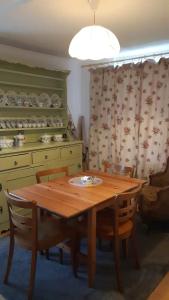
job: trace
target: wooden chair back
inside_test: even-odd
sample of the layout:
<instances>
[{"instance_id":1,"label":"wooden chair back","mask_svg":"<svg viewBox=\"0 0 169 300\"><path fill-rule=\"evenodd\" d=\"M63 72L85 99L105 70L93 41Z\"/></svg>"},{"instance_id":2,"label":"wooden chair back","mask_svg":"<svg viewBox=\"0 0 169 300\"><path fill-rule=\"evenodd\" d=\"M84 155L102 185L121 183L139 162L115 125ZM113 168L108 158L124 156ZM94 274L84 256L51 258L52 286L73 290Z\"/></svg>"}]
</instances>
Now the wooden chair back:
<instances>
[{"instance_id":1,"label":"wooden chair back","mask_svg":"<svg viewBox=\"0 0 169 300\"><path fill-rule=\"evenodd\" d=\"M5 190L5 195L6 197L9 215L10 229L10 235L14 236L19 234L20 238L20 241L23 247L25 242L24 238L29 237L32 241L32 245L36 245L37 239L37 209L36 202L32 202L24 200L24 201L15 197L11 195L7 192ZM26 210L27 208L29 215L26 216L19 212L18 208L22 209ZM22 240L23 237L23 241Z\"/></svg>"},{"instance_id":2,"label":"wooden chair back","mask_svg":"<svg viewBox=\"0 0 169 300\"><path fill-rule=\"evenodd\" d=\"M129 177L133 177L134 170L133 167L128 166L124 166L117 164L110 163L106 161L103 162L104 168L104 172L113 174L126 176Z\"/></svg>"},{"instance_id":3,"label":"wooden chair back","mask_svg":"<svg viewBox=\"0 0 169 300\"><path fill-rule=\"evenodd\" d=\"M137 208L137 201L141 190L141 186L138 186L138 187L129 192L119 194L116 199L115 203L115 207L116 221L118 224L127 222L129 220L133 220L135 216Z\"/></svg>"},{"instance_id":4,"label":"wooden chair back","mask_svg":"<svg viewBox=\"0 0 169 300\"><path fill-rule=\"evenodd\" d=\"M67 166L64 167L56 168L45 170L39 171L36 173L36 177L37 183L41 183L41 178L43 177L52 175L57 174L65 173L67 177L69 175L68 168Z\"/></svg>"}]
</instances>

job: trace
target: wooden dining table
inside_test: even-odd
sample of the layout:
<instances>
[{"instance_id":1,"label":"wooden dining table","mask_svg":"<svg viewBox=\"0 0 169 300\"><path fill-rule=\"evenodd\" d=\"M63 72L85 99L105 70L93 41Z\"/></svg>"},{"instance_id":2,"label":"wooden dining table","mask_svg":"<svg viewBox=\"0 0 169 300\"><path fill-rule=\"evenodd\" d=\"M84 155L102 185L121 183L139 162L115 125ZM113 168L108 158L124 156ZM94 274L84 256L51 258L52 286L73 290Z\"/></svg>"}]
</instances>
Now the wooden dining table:
<instances>
[{"instance_id":1,"label":"wooden dining table","mask_svg":"<svg viewBox=\"0 0 169 300\"><path fill-rule=\"evenodd\" d=\"M86 172L81 172L73 176L68 176L60 177L54 180L21 188L20 188L9 193L21 199L31 201L36 201L38 207L45 209L60 216L68 219L79 215L87 211L88 219L88 227L87 231L88 235L88 253L87 257L88 265L88 286L93 288L96 269L96 225L97 211L103 209L112 205L117 194L131 190L141 184L145 184L145 180L116 175L111 175L98 171L84 171ZM79 186L75 186L70 183L70 179L76 176L76 177L89 176L93 176L102 180L101 184L86 186L85 185Z\"/></svg>"}]
</instances>

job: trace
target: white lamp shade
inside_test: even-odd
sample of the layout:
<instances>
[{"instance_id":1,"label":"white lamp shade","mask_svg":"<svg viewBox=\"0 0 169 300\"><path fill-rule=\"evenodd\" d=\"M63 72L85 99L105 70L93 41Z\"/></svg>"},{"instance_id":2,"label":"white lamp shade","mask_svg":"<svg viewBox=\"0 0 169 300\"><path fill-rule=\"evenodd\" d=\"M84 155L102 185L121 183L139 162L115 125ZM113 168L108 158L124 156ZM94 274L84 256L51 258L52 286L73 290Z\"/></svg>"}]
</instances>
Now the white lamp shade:
<instances>
[{"instance_id":1,"label":"white lamp shade","mask_svg":"<svg viewBox=\"0 0 169 300\"><path fill-rule=\"evenodd\" d=\"M111 58L118 54L120 50L120 46L118 40L114 34L111 31L104 27L97 25L91 25L93 26L88 26L83 28L75 35L71 41L69 48L69 53L71 57L77 58L81 60L98 60L102 59Z\"/></svg>"}]
</instances>

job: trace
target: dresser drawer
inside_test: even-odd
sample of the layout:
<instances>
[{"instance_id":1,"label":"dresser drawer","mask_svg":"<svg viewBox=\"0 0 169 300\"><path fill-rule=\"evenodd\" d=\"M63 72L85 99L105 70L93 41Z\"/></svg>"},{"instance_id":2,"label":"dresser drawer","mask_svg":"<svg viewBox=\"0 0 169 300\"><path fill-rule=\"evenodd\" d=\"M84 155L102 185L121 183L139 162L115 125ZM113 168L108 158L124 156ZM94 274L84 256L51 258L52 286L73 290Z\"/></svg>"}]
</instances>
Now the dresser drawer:
<instances>
[{"instance_id":1,"label":"dresser drawer","mask_svg":"<svg viewBox=\"0 0 169 300\"><path fill-rule=\"evenodd\" d=\"M80 145L74 145L76 146L66 147L62 148L61 151L61 158L62 160L67 159L75 158L81 156L82 154L82 146Z\"/></svg>"},{"instance_id":2,"label":"dresser drawer","mask_svg":"<svg viewBox=\"0 0 169 300\"><path fill-rule=\"evenodd\" d=\"M15 169L20 167L27 166L31 165L32 161L31 160L31 156L28 152L27 154L23 154L11 156L3 157L0 158L0 171L11 169Z\"/></svg>"},{"instance_id":3,"label":"dresser drawer","mask_svg":"<svg viewBox=\"0 0 169 300\"><path fill-rule=\"evenodd\" d=\"M59 149L56 149L52 150L47 150L34 152L32 155L33 159L33 163L36 163L43 162L51 160L60 159L60 151Z\"/></svg>"}]
</instances>

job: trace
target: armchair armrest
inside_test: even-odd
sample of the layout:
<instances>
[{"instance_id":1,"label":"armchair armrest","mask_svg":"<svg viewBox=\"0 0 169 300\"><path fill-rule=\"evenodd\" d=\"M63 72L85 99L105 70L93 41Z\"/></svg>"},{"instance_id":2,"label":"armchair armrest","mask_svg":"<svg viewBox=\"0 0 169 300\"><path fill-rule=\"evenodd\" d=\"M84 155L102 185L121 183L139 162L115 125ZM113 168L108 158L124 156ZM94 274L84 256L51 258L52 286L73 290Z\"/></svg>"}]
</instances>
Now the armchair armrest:
<instances>
[{"instance_id":1,"label":"armchair armrest","mask_svg":"<svg viewBox=\"0 0 169 300\"><path fill-rule=\"evenodd\" d=\"M157 200L159 200L161 198L166 196L167 194L169 200L169 185L161 188L160 189L157 193Z\"/></svg>"},{"instance_id":2,"label":"armchair armrest","mask_svg":"<svg viewBox=\"0 0 169 300\"><path fill-rule=\"evenodd\" d=\"M150 181L150 185L154 186L158 186L162 187L169 186L169 156L167 159L167 162L165 170L163 172L159 172L155 174L150 175L149 177Z\"/></svg>"},{"instance_id":3,"label":"armchair armrest","mask_svg":"<svg viewBox=\"0 0 169 300\"><path fill-rule=\"evenodd\" d=\"M154 186L165 187L169 185L169 178L168 174L164 171L165 172L161 172L154 174L153 174L149 176L150 181L150 185Z\"/></svg>"}]
</instances>

